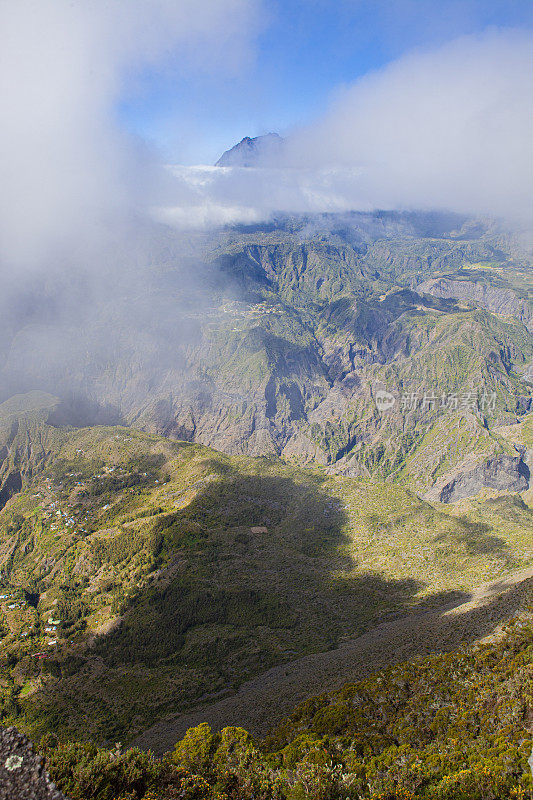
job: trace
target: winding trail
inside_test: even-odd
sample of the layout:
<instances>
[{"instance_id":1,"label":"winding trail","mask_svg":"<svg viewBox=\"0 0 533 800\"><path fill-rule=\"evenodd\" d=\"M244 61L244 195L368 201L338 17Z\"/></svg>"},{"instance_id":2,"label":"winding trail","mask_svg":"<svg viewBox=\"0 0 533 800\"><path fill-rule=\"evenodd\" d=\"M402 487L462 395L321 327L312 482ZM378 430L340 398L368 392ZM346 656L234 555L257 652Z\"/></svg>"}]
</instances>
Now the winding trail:
<instances>
[{"instance_id":1,"label":"winding trail","mask_svg":"<svg viewBox=\"0 0 533 800\"><path fill-rule=\"evenodd\" d=\"M346 641L335 650L308 655L271 669L242 684L237 693L160 720L136 738L131 745L160 754L171 749L188 728L206 721L215 731L230 725L241 726L259 737L278 723L300 702L312 696L339 688L346 683L355 681L383 667L434 652L452 651L462 644L478 641L497 632L498 625L511 617L523 600L533 589L533 566L472 590L467 599L424 612L416 612L381 624L364 634Z\"/></svg>"}]
</instances>

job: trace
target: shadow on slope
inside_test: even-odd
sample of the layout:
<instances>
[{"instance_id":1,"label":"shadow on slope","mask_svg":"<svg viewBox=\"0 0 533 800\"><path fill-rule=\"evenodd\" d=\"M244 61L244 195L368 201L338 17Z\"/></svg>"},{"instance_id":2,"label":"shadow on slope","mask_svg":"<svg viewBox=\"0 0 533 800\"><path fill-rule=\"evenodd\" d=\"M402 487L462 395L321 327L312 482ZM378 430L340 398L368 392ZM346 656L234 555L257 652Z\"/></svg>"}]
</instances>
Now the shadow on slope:
<instances>
[{"instance_id":1,"label":"shadow on slope","mask_svg":"<svg viewBox=\"0 0 533 800\"><path fill-rule=\"evenodd\" d=\"M262 474L247 474L214 458L195 498L170 513L161 514L145 522L159 567L146 585L122 599L116 629L99 636L85 634L42 663L45 680L40 690L23 701L28 728L34 737L52 728L69 735L87 735L99 740L128 739L160 717L216 695L234 692L243 681L268 669L309 653L332 650L346 637L357 635L391 616L417 605L416 595L424 586L417 578L394 580L372 573L353 573L356 564L348 550L348 517L340 499L324 490L325 476L290 471L264 460L257 462ZM459 592L444 592L432 597L431 602L459 601ZM117 568L128 570L127 562Z\"/></svg>"},{"instance_id":2,"label":"shadow on slope","mask_svg":"<svg viewBox=\"0 0 533 800\"><path fill-rule=\"evenodd\" d=\"M493 586L494 596L476 598L479 605L455 603L450 607L423 614L417 613L384 624L334 650L304 657L285 665L276 667L244 684L236 695L198 706L174 717L163 719L135 739L133 743L143 749L150 749L159 755L171 749L190 727L206 722L216 731L230 725L242 726L256 736L264 736L290 714L280 728L267 738L268 749L280 749L303 731L315 731L313 724L316 711L329 706L328 695L316 699L317 694L334 691L344 686L345 693L350 691L349 683L362 679L388 666L409 661L435 653L450 652L494 633L499 624L507 621L518 609L528 607L531 602L533 580L529 578L516 584L503 580ZM326 732L339 734L343 731L336 728Z\"/></svg>"},{"instance_id":3,"label":"shadow on slope","mask_svg":"<svg viewBox=\"0 0 533 800\"><path fill-rule=\"evenodd\" d=\"M494 534L494 528L488 523L474 521L465 516L454 517L459 529L452 535L458 544L463 544L471 555L495 555L502 559L509 570L517 567L516 561L507 542L500 537ZM436 541L445 539L444 533L436 537Z\"/></svg>"},{"instance_id":4,"label":"shadow on slope","mask_svg":"<svg viewBox=\"0 0 533 800\"><path fill-rule=\"evenodd\" d=\"M356 564L346 548L348 518L340 499L322 490L323 477L306 476L305 481L272 475L243 475L228 466L214 461L211 468L219 473L219 479L207 484L188 505L172 514L162 515L154 527L161 538L159 546L167 564L149 586L126 600L122 609L123 620L113 633L99 638L94 649L110 665L139 662L151 666L163 659L210 668L215 660L231 683L249 639L259 648L251 664L246 656L245 672L265 667L296 653L334 647L342 636L364 628L382 611L406 607L423 585L415 579L389 581L376 574L351 575ZM215 657L216 646L231 640L233 670ZM212 626L213 638L204 649L195 641L198 628Z\"/></svg>"}]
</instances>

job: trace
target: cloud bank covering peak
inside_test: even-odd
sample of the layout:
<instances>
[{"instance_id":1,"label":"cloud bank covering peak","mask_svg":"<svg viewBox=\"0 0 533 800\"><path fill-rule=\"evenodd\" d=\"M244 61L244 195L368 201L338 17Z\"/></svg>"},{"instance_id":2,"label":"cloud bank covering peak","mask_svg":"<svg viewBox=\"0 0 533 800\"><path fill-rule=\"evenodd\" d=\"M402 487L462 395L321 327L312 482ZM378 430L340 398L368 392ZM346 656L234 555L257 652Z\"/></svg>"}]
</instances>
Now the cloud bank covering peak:
<instances>
[{"instance_id":1,"label":"cloud bank covering peak","mask_svg":"<svg viewBox=\"0 0 533 800\"><path fill-rule=\"evenodd\" d=\"M314 123L289 135L277 168L253 169L174 168L178 188L186 201L161 210L162 218L180 223L201 224L257 220L278 212L312 212L383 209L450 209L467 213L495 215L521 222L530 221L533 204L533 34L514 30L494 30L481 35L463 37L431 51L416 51L336 92L328 110Z\"/></svg>"},{"instance_id":2,"label":"cloud bank covering peak","mask_svg":"<svg viewBox=\"0 0 533 800\"><path fill-rule=\"evenodd\" d=\"M104 0L19 0L0 4L0 150L2 185L0 204L0 268L5 275L53 263L81 260L90 265L130 218L151 216L176 226L195 227L264 220L276 213L342 212L348 210L442 208L529 221L532 212L533 154L533 33L504 29L461 38L431 51L418 50L336 91L327 110L307 127L283 133L286 140L276 159L259 168L164 167L147 145L130 137L118 123L117 104L137 72L148 66L157 71L177 70L179 74L225 70L237 74L247 68L264 18L260 0L115 0L111 3Z\"/></svg>"}]
</instances>

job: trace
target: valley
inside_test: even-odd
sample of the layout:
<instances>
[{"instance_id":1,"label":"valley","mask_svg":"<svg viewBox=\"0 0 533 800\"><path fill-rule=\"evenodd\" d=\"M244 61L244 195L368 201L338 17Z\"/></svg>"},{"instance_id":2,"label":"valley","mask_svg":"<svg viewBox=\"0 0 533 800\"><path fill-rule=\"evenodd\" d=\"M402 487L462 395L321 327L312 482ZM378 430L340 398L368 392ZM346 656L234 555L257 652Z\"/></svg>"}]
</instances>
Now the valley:
<instances>
[{"instance_id":1,"label":"valley","mask_svg":"<svg viewBox=\"0 0 533 800\"><path fill-rule=\"evenodd\" d=\"M400 0L317 2L258 0L0 0L0 663L0 800L533 800L533 2L529 0Z\"/></svg>"},{"instance_id":2,"label":"valley","mask_svg":"<svg viewBox=\"0 0 533 800\"><path fill-rule=\"evenodd\" d=\"M4 339L6 350L0 368L3 398L39 389L63 400L56 419L64 425L125 424L170 438L198 442L231 455L275 456L300 465L322 464L335 473L397 482L423 494L439 488L440 499L467 497L469 489L454 489L454 481L474 484L474 494L484 487L522 491L528 478L522 451L495 433L496 427L518 423L531 407L533 350L531 324L532 256L520 236L491 221L446 214L379 212L281 218L266 226L236 227L191 235L187 244L170 232L153 230L156 250L151 267L133 273L115 289L119 297L112 303L97 294L80 328L67 315L47 312L46 293L38 319L21 316ZM479 462L500 458L502 485L497 488L469 459ZM52 287L67 309L86 278L81 286ZM375 396L382 390L393 396L392 407L379 410ZM10 475L3 455L0 478L3 484ZM195 283L183 291L184 279L193 269ZM19 302L33 303L37 285ZM58 347L58 339L70 342L67 352ZM40 361L35 355L44 349L48 355Z\"/></svg>"},{"instance_id":3,"label":"valley","mask_svg":"<svg viewBox=\"0 0 533 800\"><path fill-rule=\"evenodd\" d=\"M2 366L4 398L0 408L0 719L39 740L52 732L59 741L87 739L106 747L117 741L163 754L190 728L209 721L214 731L236 725L267 739L301 701L401 666L499 639L512 615L526 613L533 571L532 440L533 401L532 258L518 240L493 224L447 215L376 214L282 219L274 226L196 234L190 244L203 282L192 310L180 300L181 268L168 241L164 262L150 269L150 319L133 286L120 289L127 316L99 300L80 333L55 315L13 330ZM38 359L28 360L28 348L46 346L53 335L72 339L67 357L41 373ZM23 381L15 368L25 362Z\"/></svg>"}]
</instances>

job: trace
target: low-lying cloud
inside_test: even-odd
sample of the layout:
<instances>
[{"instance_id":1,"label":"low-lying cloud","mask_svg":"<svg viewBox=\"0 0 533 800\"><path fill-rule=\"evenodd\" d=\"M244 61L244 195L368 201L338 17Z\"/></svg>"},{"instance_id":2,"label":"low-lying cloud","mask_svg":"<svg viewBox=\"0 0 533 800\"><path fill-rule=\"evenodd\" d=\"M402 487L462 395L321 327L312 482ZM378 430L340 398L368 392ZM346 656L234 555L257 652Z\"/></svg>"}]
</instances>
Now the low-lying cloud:
<instances>
[{"instance_id":1,"label":"low-lying cloud","mask_svg":"<svg viewBox=\"0 0 533 800\"><path fill-rule=\"evenodd\" d=\"M155 159L141 143L133 141L118 125L115 106L134 71L151 64L161 69L190 70L238 70L250 56L252 42L259 23L259 4L254 0L93 0L18 0L0 3L0 143L1 177L0 223L0 267L6 273L64 258L74 260L87 252L90 259L117 220L144 211L160 190L161 173Z\"/></svg>"},{"instance_id":2,"label":"low-lying cloud","mask_svg":"<svg viewBox=\"0 0 533 800\"><path fill-rule=\"evenodd\" d=\"M296 135L291 142L291 158L298 163L362 168L361 184L363 195L380 207L446 207L458 210L509 215L531 214L533 169L533 36L529 33L495 31L481 36L464 37L432 52L413 54L339 92L327 114L314 126Z\"/></svg>"},{"instance_id":3,"label":"low-lying cloud","mask_svg":"<svg viewBox=\"0 0 533 800\"><path fill-rule=\"evenodd\" d=\"M38 387L61 394L89 395L96 392L101 373L107 371L117 397L125 388L116 364L143 362L142 374L179 363L175 342L186 342L190 325L177 318L187 302L201 309L203 298L198 270L187 268L180 235L153 224L149 209L166 203L168 175L154 152L122 129L116 108L142 69L169 70L179 78L200 72L233 74L248 65L261 21L259 0L9 0L0 4L0 255L0 401L14 392ZM172 271L172 286L166 291L160 288L167 278L163 271ZM165 299L172 294L172 308Z\"/></svg>"}]
</instances>

